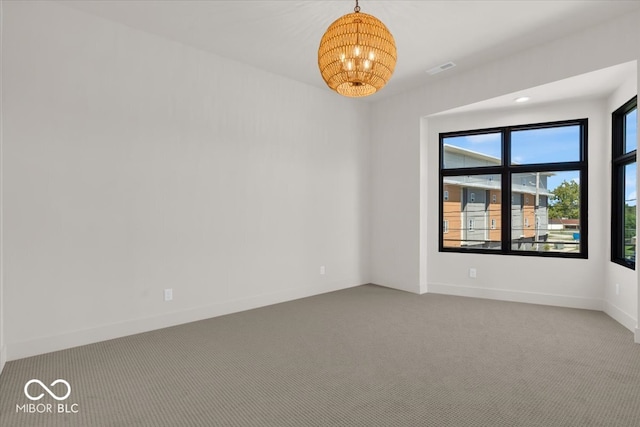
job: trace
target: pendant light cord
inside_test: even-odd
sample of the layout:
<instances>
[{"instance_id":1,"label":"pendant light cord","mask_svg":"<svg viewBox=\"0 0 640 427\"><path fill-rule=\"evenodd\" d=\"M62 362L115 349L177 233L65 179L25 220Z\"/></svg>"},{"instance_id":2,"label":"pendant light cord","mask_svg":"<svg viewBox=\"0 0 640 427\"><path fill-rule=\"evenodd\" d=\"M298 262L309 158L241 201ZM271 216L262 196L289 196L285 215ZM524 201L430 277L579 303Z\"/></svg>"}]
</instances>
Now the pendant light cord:
<instances>
[{"instance_id":1,"label":"pendant light cord","mask_svg":"<svg viewBox=\"0 0 640 427\"><path fill-rule=\"evenodd\" d=\"M359 13L360 12L360 8L358 4L358 0L356 0L356 5L354 9L354 10L355 13Z\"/></svg>"}]
</instances>

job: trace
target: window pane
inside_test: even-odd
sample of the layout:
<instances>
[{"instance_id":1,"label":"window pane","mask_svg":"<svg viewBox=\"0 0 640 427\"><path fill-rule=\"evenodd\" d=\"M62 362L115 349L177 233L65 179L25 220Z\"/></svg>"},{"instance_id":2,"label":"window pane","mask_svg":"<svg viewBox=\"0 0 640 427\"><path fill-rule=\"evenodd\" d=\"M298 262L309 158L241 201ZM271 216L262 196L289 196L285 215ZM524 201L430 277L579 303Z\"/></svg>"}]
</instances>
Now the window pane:
<instances>
[{"instance_id":1,"label":"window pane","mask_svg":"<svg viewBox=\"0 0 640 427\"><path fill-rule=\"evenodd\" d=\"M580 188L578 171L566 172L537 172L512 174L512 205L511 209L512 229L512 250L524 251L576 253L580 252Z\"/></svg>"},{"instance_id":2,"label":"window pane","mask_svg":"<svg viewBox=\"0 0 640 427\"><path fill-rule=\"evenodd\" d=\"M523 164L554 163L576 161L580 161L580 125L547 128L523 130L511 132L511 164Z\"/></svg>"},{"instance_id":3,"label":"window pane","mask_svg":"<svg viewBox=\"0 0 640 427\"><path fill-rule=\"evenodd\" d=\"M625 119L625 135L624 139L625 149L625 153L627 153L637 149L637 108L632 111L626 114Z\"/></svg>"},{"instance_id":4,"label":"window pane","mask_svg":"<svg viewBox=\"0 0 640 427\"><path fill-rule=\"evenodd\" d=\"M494 166L501 164L501 133L487 133L489 134L449 137L443 138L443 153L444 169L467 167Z\"/></svg>"},{"instance_id":5,"label":"window pane","mask_svg":"<svg viewBox=\"0 0 640 427\"><path fill-rule=\"evenodd\" d=\"M636 163L632 163L624 166L624 191L625 197L623 213L624 227L624 238L621 243L624 245L623 252L623 258L628 261L635 263L636 245L636 178L637 170Z\"/></svg>"},{"instance_id":6,"label":"window pane","mask_svg":"<svg viewBox=\"0 0 640 427\"><path fill-rule=\"evenodd\" d=\"M443 247L448 248L468 248L501 249L501 184L499 175L458 176L444 177L443 191L449 194L448 200L443 201Z\"/></svg>"}]
</instances>

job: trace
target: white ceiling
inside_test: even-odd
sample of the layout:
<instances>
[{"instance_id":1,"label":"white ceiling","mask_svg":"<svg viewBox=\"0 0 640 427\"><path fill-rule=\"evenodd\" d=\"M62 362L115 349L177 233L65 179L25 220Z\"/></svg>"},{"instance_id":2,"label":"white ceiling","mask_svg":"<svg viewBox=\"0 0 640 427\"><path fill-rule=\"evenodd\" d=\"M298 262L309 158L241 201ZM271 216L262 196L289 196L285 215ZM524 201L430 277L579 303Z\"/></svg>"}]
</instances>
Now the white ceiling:
<instances>
[{"instance_id":1,"label":"white ceiling","mask_svg":"<svg viewBox=\"0 0 640 427\"><path fill-rule=\"evenodd\" d=\"M374 100L466 70L481 64L580 30L640 7L640 0L617 1L613 0L554 0L444 1L360 0L361 10L381 19L395 36L398 52L398 62L393 78L383 90L368 99ZM68 1L60 2L89 13L155 34L290 78L329 90L321 79L317 66L317 49L324 30L337 18L353 10L356 1L346 0L324 1L303 1L291 0L267 1L119 0ZM457 67L434 76L427 75L425 71L448 61L456 62Z\"/></svg>"},{"instance_id":2,"label":"white ceiling","mask_svg":"<svg viewBox=\"0 0 640 427\"><path fill-rule=\"evenodd\" d=\"M637 61L625 63L543 85L525 89L516 92L434 114L436 116L503 109L510 109L522 107L536 106L553 103L560 101L569 101L577 99L592 99L599 98L609 95L615 91L621 83L632 77L637 75ZM530 100L523 103L516 103L515 99L526 96Z\"/></svg>"}]
</instances>

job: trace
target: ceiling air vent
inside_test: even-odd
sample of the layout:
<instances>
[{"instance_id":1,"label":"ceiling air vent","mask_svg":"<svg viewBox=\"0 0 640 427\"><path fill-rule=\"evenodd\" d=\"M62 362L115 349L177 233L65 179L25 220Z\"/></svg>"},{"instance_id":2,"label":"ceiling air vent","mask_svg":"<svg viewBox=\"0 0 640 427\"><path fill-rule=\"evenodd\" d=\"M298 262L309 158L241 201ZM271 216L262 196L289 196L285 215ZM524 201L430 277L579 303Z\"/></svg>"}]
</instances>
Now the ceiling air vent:
<instances>
[{"instance_id":1,"label":"ceiling air vent","mask_svg":"<svg viewBox=\"0 0 640 427\"><path fill-rule=\"evenodd\" d=\"M426 71L429 75L434 75L443 71L445 71L452 68L456 66L456 64L452 62L448 62L433 68Z\"/></svg>"}]
</instances>

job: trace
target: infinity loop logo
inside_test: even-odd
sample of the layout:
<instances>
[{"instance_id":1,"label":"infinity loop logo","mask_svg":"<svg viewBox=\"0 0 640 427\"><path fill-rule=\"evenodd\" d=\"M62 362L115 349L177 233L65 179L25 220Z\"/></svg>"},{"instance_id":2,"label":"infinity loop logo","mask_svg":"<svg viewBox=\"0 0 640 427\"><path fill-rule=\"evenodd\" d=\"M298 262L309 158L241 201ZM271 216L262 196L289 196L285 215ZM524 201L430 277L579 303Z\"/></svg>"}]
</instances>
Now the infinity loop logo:
<instances>
[{"instance_id":1,"label":"infinity loop logo","mask_svg":"<svg viewBox=\"0 0 640 427\"><path fill-rule=\"evenodd\" d=\"M28 388L32 383L36 383L40 385L44 391L45 391L53 398L59 401L67 399L71 393L71 386L67 381L62 379L58 379L51 383L50 386L51 388L60 383L64 384L67 388L66 394L62 396L58 396L50 389L43 383L37 379L32 379L26 383L24 387L24 393L26 397L33 401L40 400L44 396L44 392L35 397L29 394Z\"/></svg>"}]
</instances>

